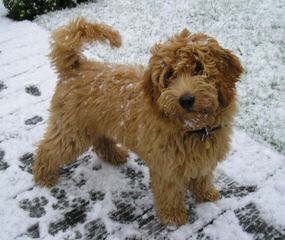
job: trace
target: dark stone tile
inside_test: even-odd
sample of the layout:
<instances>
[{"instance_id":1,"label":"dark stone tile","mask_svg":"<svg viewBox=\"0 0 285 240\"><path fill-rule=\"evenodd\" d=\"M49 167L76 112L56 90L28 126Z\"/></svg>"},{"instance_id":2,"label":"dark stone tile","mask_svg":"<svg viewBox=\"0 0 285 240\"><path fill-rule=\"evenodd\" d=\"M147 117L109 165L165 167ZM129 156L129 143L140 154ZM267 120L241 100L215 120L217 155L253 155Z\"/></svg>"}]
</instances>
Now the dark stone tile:
<instances>
[{"instance_id":1,"label":"dark stone tile","mask_svg":"<svg viewBox=\"0 0 285 240\"><path fill-rule=\"evenodd\" d=\"M5 152L2 150L0 150L0 160L3 160L5 155Z\"/></svg>"},{"instance_id":2,"label":"dark stone tile","mask_svg":"<svg viewBox=\"0 0 285 240\"><path fill-rule=\"evenodd\" d=\"M211 240L213 239L208 236L203 232L199 232L196 237L195 239L198 240Z\"/></svg>"},{"instance_id":3,"label":"dark stone tile","mask_svg":"<svg viewBox=\"0 0 285 240\"><path fill-rule=\"evenodd\" d=\"M34 96L41 96L41 92L40 91L36 85L28 85L30 86L26 86L25 89L26 93L27 93Z\"/></svg>"},{"instance_id":4,"label":"dark stone tile","mask_svg":"<svg viewBox=\"0 0 285 240\"><path fill-rule=\"evenodd\" d=\"M109 217L114 221L119 222L125 224L131 223L132 222L139 216L135 214L135 212L136 208L131 204L123 202L124 201L117 201L113 203L115 204L117 209L109 213Z\"/></svg>"},{"instance_id":5,"label":"dark stone tile","mask_svg":"<svg viewBox=\"0 0 285 240\"><path fill-rule=\"evenodd\" d=\"M121 198L127 200L127 201L131 201L141 199L146 196L144 192L140 191L136 191L135 190L131 191L122 191L120 194Z\"/></svg>"},{"instance_id":6,"label":"dark stone tile","mask_svg":"<svg viewBox=\"0 0 285 240\"><path fill-rule=\"evenodd\" d=\"M79 188L85 185L87 180L85 178L84 174L81 173L76 179L75 182L75 186L77 186Z\"/></svg>"},{"instance_id":7,"label":"dark stone tile","mask_svg":"<svg viewBox=\"0 0 285 240\"><path fill-rule=\"evenodd\" d=\"M125 175L126 177L131 179L132 180L141 181L144 177L143 173L140 171L136 171L136 170L129 167L125 167L121 169L121 173Z\"/></svg>"},{"instance_id":8,"label":"dark stone tile","mask_svg":"<svg viewBox=\"0 0 285 240\"><path fill-rule=\"evenodd\" d=\"M64 220L67 225L72 226L76 225L78 223L83 223L85 221L86 217L86 207L85 203L79 206L75 206L77 207L68 212L64 215L65 219L66 220Z\"/></svg>"},{"instance_id":9,"label":"dark stone tile","mask_svg":"<svg viewBox=\"0 0 285 240\"><path fill-rule=\"evenodd\" d=\"M35 116L29 119L25 120L25 125L35 125L40 122L44 120L43 119L41 116Z\"/></svg>"},{"instance_id":10,"label":"dark stone tile","mask_svg":"<svg viewBox=\"0 0 285 240\"><path fill-rule=\"evenodd\" d=\"M142 236L136 235L133 235L131 236L124 237L126 238L123 240L143 240Z\"/></svg>"},{"instance_id":11,"label":"dark stone tile","mask_svg":"<svg viewBox=\"0 0 285 240\"><path fill-rule=\"evenodd\" d=\"M54 188L51 191L51 195L57 199L58 200L57 203L53 203L52 206L52 208L56 210L58 209L60 210L67 209L69 206L70 205L68 199L67 201L66 193L64 189Z\"/></svg>"},{"instance_id":12,"label":"dark stone tile","mask_svg":"<svg viewBox=\"0 0 285 240\"><path fill-rule=\"evenodd\" d=\"M82 233L79 231L75 231L75 239L82 239L83 237Z\"/></svg>"},{"instance_id":13,"label":"dark stone tile","mask_svg":"<svg viewBox=\"0 0 285 240\"><path fill-rule=\"evenodd\" d=\"M134 161L139 165L142 166L146 166L145 162L140 158L136 158Z\"/></svg>"},{"instance_id":14,"label":"dark stone tile","mask_svg":"<svg viewBox=\"0 0 285 240\"><path fill-rule=\"evenodd\" d=\"M86 163L91 160L92 156L91 155L87 155L82 158L77 160L70 164L60 169L60 175L67 178L71 178L70 177L74 172L75 169L80 165ZM79 181L78 183L79 185L81 184L85 184L85 181L84 183Z\"/></svg>"},{"instance_id":15,"label":"dark stone tile","mask_svg":"<svg viewBox=\"0 0 285 240\"><path fill-rule=\"evenodd\" d=\"M9 166L10 165L6 164L8 163L1 160L0 161L0 171L6 170Z\"/></svg>"},{"instance_id":16,"label":"dark stone tile","mask_svg":"<svg viewBox=\"0 0 285 240\"><path fill-rule=\"evenodd\" d=\"M27 153L23 155L22 155L19 160L21 164L20 166L19 164L20 169L29 173L32 174L33 163L34 163L33 153Z\"/></svg>"},{"instance_id":17,"label":"dark stone tile","mask_svg":"<svg viewBox=\"0 0 285 240\"><path fill-rule=\"evenodd\" d=\"M39 218L46 214L45 208L43 207L47 205L48 201L45 197L41 196L43 197L37 197L31 200L29 199L24 199L19 202L19 207L23 209L25 211L29 212L29 216L33 218Z\"/></svg>"},{"instance_id":18,"label":"dark stone tile","mask_svg":"<svg viewBox=\"0 0 285 240\"><path fill-rule=\"evenodd\" d=\"M285 235L276 229L271 225L261 218L260 213L258 209L254 203L250 203L245 206L234 211L235 214L238 219L241 226L244 230L245 231L254 235L254 239L258 240L269 239L285 239Z\"/></svg>"},{"instance_id":19,"label":"dark stone tile","mask_svg":"<svg viewBox=\"0 0 285 240\"><path fill-rule=\"evenodd\" d=\"M104 192L98 191L90 191L89 194L90 194L90 198L91 200L97 202L95 201L100 201L104 200L105 194Z\"/></svg>"},{"instance_id":20,"label":"dark stone tile","mask_svg":"<svg viewBox=\"0 0 285 240\"><path fill-rule=\"evenodd\" d=\"M139 228L142 228L147 225L151 222L155 220L155 218L154 214L149 214L147 215L142 218L138 219Z\"/></svg>"},{"instance_id":21,"label":"dark stone tile","mask_svg":"<svg viewBox=\"0 0 285 240\"><path fill-rule=\"evenodd\" d=\"M64 218L56 222L50 223L48 230L48 232L52 235L54 235L60 231L66 231L68 228L73 227L78 224L80 223L84 223L86 219L86 212L89 201L86 201L82 199L81 200L73 205L71 205L72 207L72 209L64 214Z\"/></svg>"},{"instance_id":22,"label":"dark stone tile","mask_svg":"<svg viewBox=\"0 0 285 240\"><path fill-rule=\"evenodd\" d=\"M198 220L198 216L196 212L196 206L194 204L190 204L189 209L189 223L192 224Z\"/></svg>"},{"instance_id":23,"label":"dark stone tile","mask_svg":"<svg viewBox=\"0 0 285 240\"><path fill-rule=\"evenodd\" d=\"M7 87L1 80L0 83L0 92L4 90L5 89L7 89Z\"/></svg>"},{"instance_id":24,"label":"dark stone tile","mask_svg":"<svg viewBox=\"0 0 285 240\"><path fill-rule=\"evenodd\" d=\"M54 235L60 231L67 231L65 230L69 227L62 219L61 221L50 223L48 229L48 233L54 236Z\"/></svg>"},{"instance_id":25,"label":"dark stone tile","mask_svg":"<svg viewBox=\"0 0 285 240\"><path fill-rule=\"evenodd\" d=\"M100 170L101 168L102 170L102 165L99 163L95 165L95 167L94 165L92 169L96 171Z\"/></svg>"},{"instance_id":26,"label":"dark stone tile","mask_svg":"<svg viewBox=\"0 0 285 240\"><path fill-rule=\"evenodd\" d=\"M70 205L72 208L76 208L80 207L85 206L86 209L87 207L88 206L90 202L87 200L83 199L79 197L80 198L76 198L72 199L72 200L70 204Z\"/></svg>"},{"instance_id":27,"label":"dark stone tile","mask_svg":"<svg viewBox=\"0 0 285 240\"><path fill-rule=\"evenodd\" d=\"M236 197L242 197L246 196L250 193L254 192L258 189L257 188L256 186L243 186L236 182L232 179L226 175L222 173L220 173L215 180L215 181L221 188L220 194L221 193L223 197L227 198Z\"/></svg>"},{"instance_id":28,"label":"dark stone tile","mask_svg":"<svg viewBox=\"0 0 285 240\"><path fill-rule=\"evenodd\" d=\"M235 196L233 197L243 197L249 194L250 193L255 192L257 188L256 186L231 186L231 187L227 189L223 189L219 192L221 193L223 197L228 198Z\"/></svg>"},{"instance_id":29,"label":"dark stone tile","mask_svg":"<svg viewBox=\"0 0 285 240\"><path fill-rule=\"evenodd\" d=\"M69 165L65 166L64 167L60 169L60 175L68 178L72 175L74 171L80 164L78 161L75 161L75 162Z\"/></svg>"},{"instance_id":30,"label":"dark stone tile","mask_svg":"<svg viewBox=\"0 0 285 240\"><path fill-rule=\"evenodd\" d=\"M105 224L99 219L88 222L84 227L84 239L88 240L92 240L94 239L99 240L103 240L107 238L108 234Z\"/></svg>"},{"instance_id":31,"label":"dark stone tile","mask_svg":"<svg viewBox=\"0 0 285 240\"><path fill-rule=\"evenodd\" d=\"M0 150L0 171L6 170L9 166L8 163L4 161L5 152L2 150Z\"/></svg>"},{"instance_id":32,"label":"dark stone tile","mask_svg":"<svg viewBox=\"0 0 285 240\"><path fill-rule=\"evenodd\" d=\"M145 215L144 216L143 218L138 219L138 224L141 231L142 229L142 231L145 236L149 236L152 239L166 239L166 237L169 232L166 225L161 224L160 220L159 219L154 212L155 211L151 211Z\"/></svg>"},{"instance_id":33,"label":"dark stone tile","mask_svg":"<svg viewBox=\"0 0 285 240\"><path fill-rule=\"evenodd\" d=\"M56 198L56 199L61 200L66 198L66 191L63 189L56 188L52 188L51 191L51 195Z\"/></svg>"},{"instance_id":34,"label":"dark stone tile","mask_svg":"<svg viewBox=\"0 0 285 240\"><path fill-rule=\"evenodd\" d=\"M27 229L27 233L26 235L31 238L36 239L36 238L40 238L39 228L39 224L37 223L33 225Z\"/></svg>"}]
</instances>

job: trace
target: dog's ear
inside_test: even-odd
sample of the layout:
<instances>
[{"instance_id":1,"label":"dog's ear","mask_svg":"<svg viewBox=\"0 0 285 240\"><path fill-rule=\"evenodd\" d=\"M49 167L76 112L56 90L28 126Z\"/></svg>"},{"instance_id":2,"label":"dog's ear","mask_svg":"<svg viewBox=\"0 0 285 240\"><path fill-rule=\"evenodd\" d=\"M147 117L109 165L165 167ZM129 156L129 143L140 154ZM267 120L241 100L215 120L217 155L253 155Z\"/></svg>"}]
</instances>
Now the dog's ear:
<instances>
[{"instance_id":1,"label":"dog's ear","mask_svg":"<svg viewBox=\"0 0 285 240\"><path fill-rule=\"evenodd\" d=\"M159 80L161 72L161 71L163 67L160 55L161 44L156 44L152 47L151 52L152 56L149 61L149 63L144 73L143 86L144 91L145 95L149 98L153 106L156 106L157 99L158 99L160 95L159 84Z\"/></svg>"},{"instance_id":2,"label":"dog's ear","mask_svg":"<svg viewBox=\"0 0 285 240\"><path fill-rule=\"evenodd\" d=\"M154 106L156 106L157 99L159 98L160 94L160 92L158 88L157 84L155 84L155 79L152 78L155 76L152 76L152 69L149 65L144 74L143 85L144 92L146 96L150 99L151 104Z\"/></svg>"},{"instance_id":3,"label":"dog's ear","mask_svg":"<svg viewBox=\"0 0 285 240\"><path fill-rule=\"evenodd\" d=\"M226 49L225 50L224 60L227 66L227 70L232 81L235 82L239 81L239 79L244 70L243 69L242 65L241 65L240 61L237 56L236 56L230 51Z\"/></svg>"},{"instance_id":4,"label":"dog's ear","mask_svg":"<svg viewBox=\"0 0 285 240\"><path fill-rule=\"evenodd\" d=\"M180 32L179 36L180 35L182 37L187 38L191 35L191 31L189 29L185 28Z\"/></svg>"},{"instance_id":5,"label":"dog's ear","mask_svg":"<svg viewBox=\"0 0 285 240\"><path fill-rule=\"evenodd\" d=\"M189 30L186 28L184 28L184 29L175 35L169 40L172 42L181 42L188 41L190 38L191 34L190 30Z\"/></svg>"},{"instance_id":6,"label":"dog's ear","mask_svg":"<svg viewBox=\"0 0 285 240\"><path fill-rule=\"evenodd\" d=\"M218 98L220 103L223 107L227 107L230 103L234 96L236 92L236 82L239 81L240 77L244 70L237 56L236 56L230 51L226 49L222 49L224 50L222 54L220 55L222 59L218 65L221 64L220 69L220 73L224 76L221 76L221 77L218 88Z\"/></svg>"}]
</instances>

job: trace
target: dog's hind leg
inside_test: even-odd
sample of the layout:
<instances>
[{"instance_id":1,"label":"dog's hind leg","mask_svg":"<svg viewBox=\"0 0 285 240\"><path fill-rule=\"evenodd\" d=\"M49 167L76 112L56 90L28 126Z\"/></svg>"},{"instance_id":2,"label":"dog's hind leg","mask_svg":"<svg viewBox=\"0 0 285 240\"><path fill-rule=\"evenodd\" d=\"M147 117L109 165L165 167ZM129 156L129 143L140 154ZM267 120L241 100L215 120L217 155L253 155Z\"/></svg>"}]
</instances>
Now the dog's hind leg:
<instances>
[{"instance_id":1,"label":"dog's hind leg","mask_svg":"<svg viewBox=\"0 0 285 240\"><path fill-rule=\"evenodd\" d=\"M50 125L48 130L44 138L40 143L36 152L35 162L33 169L34 173L34 177L36 184L44 186L51 187L57 184L59 177L59 169L60 167L73 161L88 148L91 144L88 146L87 138L82 136L82 133L76 132L66 130L65 132L54 124L55 125Z\"/></svg>"},{"instance_id":2,"label":"dog's hind leg","mask_svg":"<svg viewBox=\"0 0 285 240\"><path fill-rule=\"evenodd\" d=\"M97 140L93 145L96 152L101 159L105 161L114 165L117 165L122 164L126 162L128 157L128 150L123 147L121 147L117 146L115 142L105 137L101 137L97 139Z\"/></svg>"}]
</instances>

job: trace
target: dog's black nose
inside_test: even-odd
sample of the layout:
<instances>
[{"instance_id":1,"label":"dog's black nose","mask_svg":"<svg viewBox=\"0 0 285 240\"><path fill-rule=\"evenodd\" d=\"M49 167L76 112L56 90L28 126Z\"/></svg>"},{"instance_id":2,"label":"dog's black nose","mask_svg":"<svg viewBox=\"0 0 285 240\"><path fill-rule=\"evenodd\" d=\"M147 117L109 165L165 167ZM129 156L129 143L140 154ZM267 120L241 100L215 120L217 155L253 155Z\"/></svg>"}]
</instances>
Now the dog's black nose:
<instances>
[{"instance_id":1,"label":"dog's black nose","mask_svg":"<svg viewBox=\"0 0 285 240\"><path fill-rule=\"evenodd\" d=\"M189 111L193 111L193 106L195 102L195 96L194 96L190 94L186 94L184 95L183 95L179 98L179 102L182 107L186 110Z\"/></svg>"}]
</instances>

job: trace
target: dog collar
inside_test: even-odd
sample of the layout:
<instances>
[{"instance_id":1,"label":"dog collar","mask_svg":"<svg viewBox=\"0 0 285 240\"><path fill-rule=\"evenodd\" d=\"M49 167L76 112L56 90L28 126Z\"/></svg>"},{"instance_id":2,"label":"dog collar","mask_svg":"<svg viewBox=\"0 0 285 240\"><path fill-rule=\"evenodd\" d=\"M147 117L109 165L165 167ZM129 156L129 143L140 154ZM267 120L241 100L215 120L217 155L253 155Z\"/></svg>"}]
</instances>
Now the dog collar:
<instances>
[{"instance_id":1,"label":"dog collar","mask_svg":"<svg viewBox=\"0 0 285 240\"><path fill-rule=\"evenodd\" d=\"M211 136L213 132L222 128L221 124L220 126L215 127L213 128L207 127L200 129L192 131L188 131L187 133L189 134L198 133L196 134L201 134L203 138L206 138Z\"/></svg>"},{"instance_id":2,"label":"dog collar","mask_svg":"<svg viewBox=\"0 0 285 240\"><path fill-rule=\"evenodd\" d=\"M211 137L215 131L216 131L222 128L221 124L220 126L215 127L213 128L207 127L200 129L192 131L188 131L187 134L188 135L197 134L201 135L201 141L204 142L205 148L208 149L210 148L211 144Z\"/></svg>"}]
</instances>

